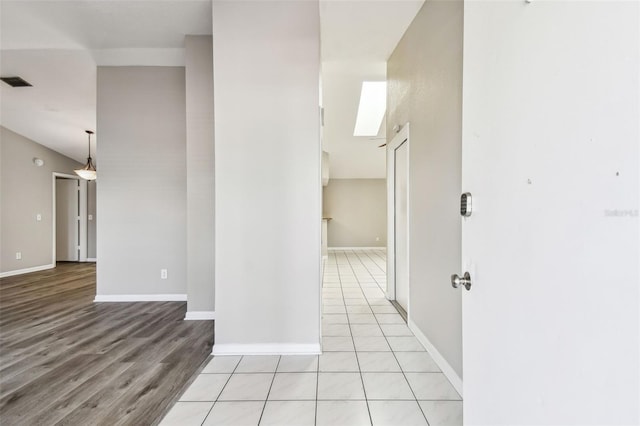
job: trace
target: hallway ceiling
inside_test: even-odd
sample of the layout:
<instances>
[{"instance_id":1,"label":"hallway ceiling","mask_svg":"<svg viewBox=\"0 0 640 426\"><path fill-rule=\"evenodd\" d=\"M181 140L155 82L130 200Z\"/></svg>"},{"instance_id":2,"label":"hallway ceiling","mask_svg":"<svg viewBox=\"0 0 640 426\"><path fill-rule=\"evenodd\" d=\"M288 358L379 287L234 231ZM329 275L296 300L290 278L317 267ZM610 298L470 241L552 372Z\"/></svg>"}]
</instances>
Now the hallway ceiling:
<instances>
[{"instance_id":1,"label":"hallway ceiling","mask_svg":"<svg viewBox=\"0 0 640 426\"><path fill-rule=\"evenodd\" d=\"M0 5L0 73L4 76L21 76L34 86L29 88L13 88L0 83L0 124L78 161L85 162L87 154L85 129L96 130L96 65L155 65L178 66L184 63L183 52L184 34L211 34L211 0L45 0L41 1L1 0ZM422 4L424 0L320 0L325 120L325 149L331 153L331 177L385 177L385 150L376 148L383 141L352 137L362 80L385 80L387 59ZM98 159L99 153L93 145L100 137L98 132L92 140L92 155Z\"/></svg>"},{"instance_id":2,"label":"hallway ceiling","mask_svg":"<svg viewBox=\"0 0 640 426\"><path fill-rule=\"evenodd\" d=\"M330 178L384 178L386 174L386 150L377 147L384 143L385 127L384 121L376 138L353 136L362 81L386 81L386 62L425 0L320 0L323 82L323 105L325 112L325 125L323 131L323 149L330 153Z\"/></svg>"}]
</instances>

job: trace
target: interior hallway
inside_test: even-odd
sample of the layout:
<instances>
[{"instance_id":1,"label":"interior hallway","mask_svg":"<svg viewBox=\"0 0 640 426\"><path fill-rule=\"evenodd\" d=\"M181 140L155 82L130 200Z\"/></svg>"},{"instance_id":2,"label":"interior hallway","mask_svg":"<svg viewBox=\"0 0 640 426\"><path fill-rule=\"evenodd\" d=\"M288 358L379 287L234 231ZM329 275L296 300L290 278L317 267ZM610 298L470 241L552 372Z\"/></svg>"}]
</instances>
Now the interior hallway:
<instances>
[{"instance_id":1,"label":"interior hallway","mask_svg":"<svg viewBox=\"0 0 640 426\"><path fill-rule=\"evenodd\" d=\"M368 425L462 425L462 402L460 397L384 295L386 284L386 257L384 249L376 250L332 250L324 267L322 332L323 336L323 354L318 356L217 356L212 359L163 420L161 425L244 425L343 425L347 426Z\"/></svg>"}]
</instances>

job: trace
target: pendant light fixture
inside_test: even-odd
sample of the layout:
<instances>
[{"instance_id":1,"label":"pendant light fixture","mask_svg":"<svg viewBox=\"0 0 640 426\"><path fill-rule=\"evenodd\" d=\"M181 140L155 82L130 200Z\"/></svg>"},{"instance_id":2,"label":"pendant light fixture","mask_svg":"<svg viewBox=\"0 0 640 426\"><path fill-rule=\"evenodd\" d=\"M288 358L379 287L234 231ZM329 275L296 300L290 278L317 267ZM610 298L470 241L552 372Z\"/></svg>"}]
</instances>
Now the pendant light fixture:
<instances>
[{"instance_id":1,"label":"pendant light fixture","mask_svg":"<svg viewBox=\"0 0 640 426\"><path fill-rule=\"evenodd\" d=\"M90 148L90 140L91 136L95 132L88 130L84 131L88 134L89 154L86 165L80 169L74 170L75 173L82 178L88 180L95 180L97 176L96 169L91 157Z\"/></svg>"}]
</instances>

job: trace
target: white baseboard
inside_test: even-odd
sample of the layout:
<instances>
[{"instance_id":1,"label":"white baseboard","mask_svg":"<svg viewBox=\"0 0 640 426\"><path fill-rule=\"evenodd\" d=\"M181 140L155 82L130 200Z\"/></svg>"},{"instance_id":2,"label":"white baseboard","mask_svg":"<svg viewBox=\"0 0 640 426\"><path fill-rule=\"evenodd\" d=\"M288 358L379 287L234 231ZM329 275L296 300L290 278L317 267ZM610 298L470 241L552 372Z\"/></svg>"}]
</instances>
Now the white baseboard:
<instances>
[{"instance_id":1,"label":"white baseboard","mask_svg":"<svg viewBox=\"0 0 640 426\"><path fill-rule=\"evenodd\" d=\"M214 320L215 318L215 312L213 311L187 311L184 320Z\"/></svg>"},{"instance_id":2,"label":"white baseboard","mask_svg":"<svg viewBox=\"0 0 640 426\"><path fill-rule=\"evenodd\" d=\"M378 247L328 247L328 250L376 250L385 249L386 251L386 246L380 246Z\"/></svg>"},{"instance_id":3,"label":"white baseboard","mask_svg":"<svg viewBox=\"0 0 640 426\"><path fill-rule=\"evenodd\" d=\"M213 355L312 355L321 354L321 348L320 343L316 344L214 344L212 352Z\"/></svg>"},{"instance_id":4,"label":"white baseboard","mask_svg":"<svg viewBox=\"0 0 640 426\"><path fill-rule=\"evenodd\" d=\"M167 301L187 301L187 294L121 294L119 295L96 295L94 302L144 302Z\"/></svg>"},{"instance_id":5,"label":"white baseboard","mask_svg":"<svg viewBox=\"0 0 640 426\"><path fill-rule=\"evenodd\" d=\"M86 262L97 262L97 258L86 258Z\"/></svg>"},{"instance_id":6,"label":"white baseboard","mask_svg":"<svg viewBox=\"0 0 640 426\"><path fill-rule=\"evenodd\" d=\"M409 318L408 324L409 328L420 342L427 350L433 359L456 390L463 397L463 384L462 380L451 366L439 352L413 321Z\"/></svg>"},{"instance_id":7,"label":"white baseboard","mask_svg":"<svg viewBox=\"0 0 640 426\"><path fill-rule=\"evenodd\" d=\"M51 269L55 268L55 264L48 264L46 265L42 265L23 269L4 272L0 273L0 278L8 277L18 275L35 272Z\"/></svg>"}]
</instances>

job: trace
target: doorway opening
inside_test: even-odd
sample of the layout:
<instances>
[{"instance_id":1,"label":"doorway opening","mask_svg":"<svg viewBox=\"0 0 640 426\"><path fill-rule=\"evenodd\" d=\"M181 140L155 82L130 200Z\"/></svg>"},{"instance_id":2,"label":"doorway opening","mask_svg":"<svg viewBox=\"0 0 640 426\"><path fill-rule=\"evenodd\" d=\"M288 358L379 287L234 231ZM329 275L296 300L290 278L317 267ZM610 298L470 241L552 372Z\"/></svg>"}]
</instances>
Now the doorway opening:
<instances>
[{"instance_id":1,"label":"doorway opening","mask_svg":"<svg viewBox=\"0 0 640 426\"><path fill-rule=\"evenodd\" d=\"M53 172L53 185L52 209L53 215L52 263L63 262L87 262L87 183L77 176Z\"/></svg>"}]
</instances>

